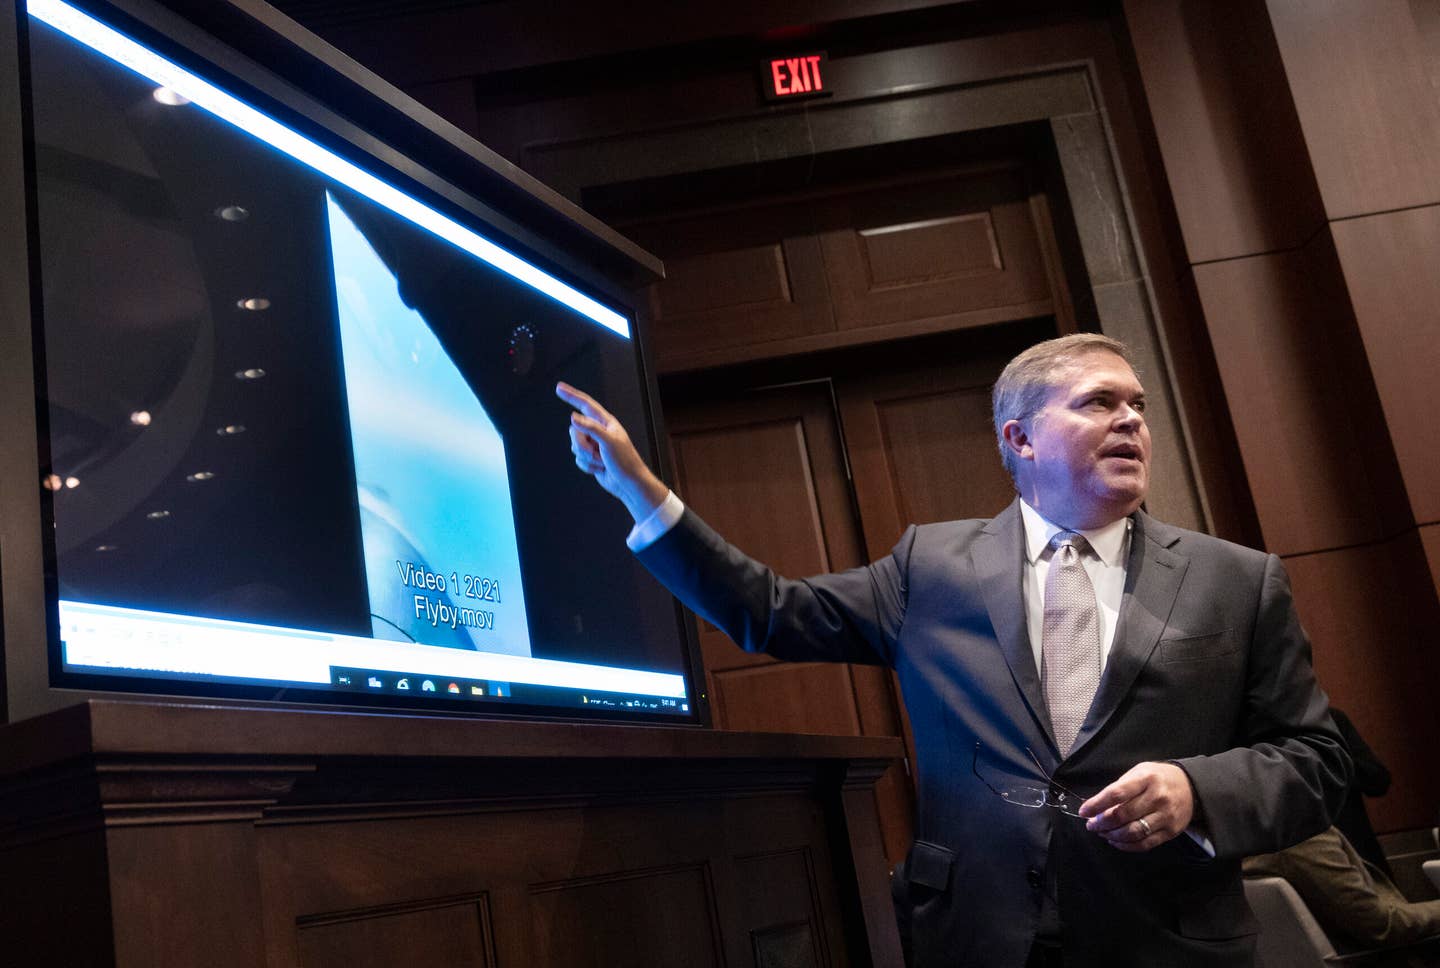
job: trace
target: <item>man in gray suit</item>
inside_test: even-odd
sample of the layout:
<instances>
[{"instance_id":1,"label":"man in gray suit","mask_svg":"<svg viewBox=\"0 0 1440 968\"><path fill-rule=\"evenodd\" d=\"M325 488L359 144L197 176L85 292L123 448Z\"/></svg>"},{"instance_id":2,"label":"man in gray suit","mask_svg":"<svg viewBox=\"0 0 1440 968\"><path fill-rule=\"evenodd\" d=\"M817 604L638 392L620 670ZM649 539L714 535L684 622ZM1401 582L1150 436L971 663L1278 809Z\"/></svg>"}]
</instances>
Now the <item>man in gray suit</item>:
<instances>
[{"instance_id":1,"label":"man in gray suit","mask_svg":"<svg viewBox=\"0 0 1440 968\"><path fill-rule=\"evenodd\" d=\"M1350 765L1314 677L1283 569L1278 558L1163 524L1140 510L1149 486L1150 436L1144 420L1144 391L1120 342L1083 333L1033 346L1008 364L993 393L997 439L1019 497L996 518L911 526L888 556L863 568L797 581L782 578L726 543L646 469L621 426L592 399L563 383L556 392L574 406L570 434L578 466L625 503L637 523L629 541L645 565L684 602L744 647L788 659L885 663L898 672L918 749L916 837L897 888L916 966L1236 966L1252 964L1255 924L1239 883L1241 857L1281 849L1326 829L1345 792Z\"/></svg>"}]
</instances>

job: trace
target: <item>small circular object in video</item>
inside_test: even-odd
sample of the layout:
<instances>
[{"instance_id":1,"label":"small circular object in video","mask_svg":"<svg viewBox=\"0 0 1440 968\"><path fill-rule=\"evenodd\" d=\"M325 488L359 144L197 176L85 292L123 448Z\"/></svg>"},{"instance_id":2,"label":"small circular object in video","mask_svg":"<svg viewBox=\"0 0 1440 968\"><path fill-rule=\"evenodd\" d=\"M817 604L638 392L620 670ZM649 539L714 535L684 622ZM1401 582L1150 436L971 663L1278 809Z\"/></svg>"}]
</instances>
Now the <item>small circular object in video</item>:
<instances>
[{"instance_id":1,"label":"small circular object in video","mask_svg":"<svg viewBox=\"0 0 1440 968\"><path fill-rule=\"evenodd\" d=\"M507 358L511 372L522 377L529 375L535 364L537 353L536 345L537 335L535 330L529 323L521 323L512 328L508 339Z\"/></svg>"}]
</instances>

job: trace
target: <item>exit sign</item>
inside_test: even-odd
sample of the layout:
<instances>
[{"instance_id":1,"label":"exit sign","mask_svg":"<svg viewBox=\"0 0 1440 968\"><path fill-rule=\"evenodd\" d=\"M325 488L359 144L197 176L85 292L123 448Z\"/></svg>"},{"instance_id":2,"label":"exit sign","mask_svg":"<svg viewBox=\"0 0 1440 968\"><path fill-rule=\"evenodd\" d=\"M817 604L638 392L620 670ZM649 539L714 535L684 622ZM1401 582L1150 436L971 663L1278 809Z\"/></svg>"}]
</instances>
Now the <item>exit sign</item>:
<instances>
[{"instance_id":1,"label":"exit sign","mask_svg":"<svg viewBox=\"0 0 1440 968\"><path fill-rule=\"evenodd\" d=\"M827 58L825 52L819 52L772 58L762 64L762 86L766 99L772 101L796 100L829 95L830 91L827 85Z\"/></svg>"}]
</instances>

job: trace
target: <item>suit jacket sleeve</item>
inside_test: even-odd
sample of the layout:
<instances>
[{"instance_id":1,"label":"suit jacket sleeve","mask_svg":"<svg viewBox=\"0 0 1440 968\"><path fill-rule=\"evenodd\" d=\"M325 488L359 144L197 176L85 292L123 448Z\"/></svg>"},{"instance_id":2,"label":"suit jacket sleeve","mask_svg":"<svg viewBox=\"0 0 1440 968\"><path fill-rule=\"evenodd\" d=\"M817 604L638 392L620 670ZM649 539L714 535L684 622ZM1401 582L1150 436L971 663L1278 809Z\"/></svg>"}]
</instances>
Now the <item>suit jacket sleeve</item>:
<instances>
[{"instance_id":1,"label":"suit jacket sleeve","mask_svg":"<svg viewBox=\"0 0 1440 968\"><path fill-rule=\"evenodd\" d=\"M911 526L891 554L867 566L801 580L786 579L729 544L688 508L676 526L636 556L678 599L749 652L763 651L785 660L893 664L894 648L905 614L906 593L905 570L915 531Z\"/></svg>"},{"instance_id":2,"label":"suit jacket sleeve","mask_svg":"<svg viewBox=\"0 0 1440 968\"><path fill-rule=\"evenodd\" d=\"M1351 764L1328 712L1328 701L1313 677L1309 644L1295 612L1288 579L1278 558L1270 554L1266 562L1252 640L1246 684L1242 730L1247 744L1215 754L1175 760L1190 776L1203 812L1203 824L1221 858L1277 851L1323 831L1339 808L1350 780Z\"/></svg>"}]
</instances>

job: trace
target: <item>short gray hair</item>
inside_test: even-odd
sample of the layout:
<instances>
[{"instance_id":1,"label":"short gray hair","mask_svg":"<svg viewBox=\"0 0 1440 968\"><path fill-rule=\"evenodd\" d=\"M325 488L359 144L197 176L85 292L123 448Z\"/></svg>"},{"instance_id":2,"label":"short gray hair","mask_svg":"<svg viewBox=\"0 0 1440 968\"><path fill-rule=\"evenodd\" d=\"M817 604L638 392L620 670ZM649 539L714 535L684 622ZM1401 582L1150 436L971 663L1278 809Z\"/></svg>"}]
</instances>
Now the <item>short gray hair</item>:
<instances>
[{"instance_id":1,"label":"short gray hair","mask_svg":"<svg viewBox=\"0 0 1440 968\"><path fill-rule=\"evenodd\" d=\"M1094 333L1078 333L1041 342L1021 352L1008 363L995 383L992 394L992 409L995 433L1003 464L1014 480L1018 470L1015 456L1004 440L1002 428L1010 420L1028 421L1043 407L1051 390L1061 382L1064 372L1072 368L1082 356L1097 352L1108 352L1117 355L1134 368L1128 347L1117 339Z\"/></svg>"}]
</instances>

